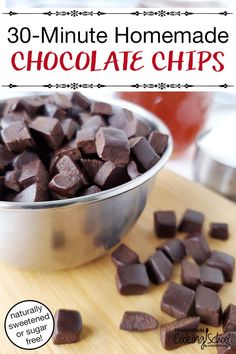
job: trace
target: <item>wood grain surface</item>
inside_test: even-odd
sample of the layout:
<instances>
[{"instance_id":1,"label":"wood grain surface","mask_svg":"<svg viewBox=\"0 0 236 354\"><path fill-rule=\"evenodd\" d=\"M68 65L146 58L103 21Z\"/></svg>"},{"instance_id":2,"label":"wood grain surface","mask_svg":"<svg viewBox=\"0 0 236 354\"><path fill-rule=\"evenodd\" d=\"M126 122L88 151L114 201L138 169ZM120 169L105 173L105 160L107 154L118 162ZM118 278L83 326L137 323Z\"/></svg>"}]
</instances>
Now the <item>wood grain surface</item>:
<instances>
[{"instance_id":1,"label":"wood grain surface","mask_svg":"<svg viewBox=\"0 0 236 354\"><path fill-rule=\"evenodd\" d=\"M78 344L55 346L50 342L41 349L30 351L34 353L53 354L70 354L74 353L97 354L158 354L167 352L161 346L159 329L151 332L141 333L132 333L119 330L119 323L125 310L145 311L155 316L161 324L175 320L160 311L160 301L167 284L159 286L152 286L147 294L143 295L125 297L118 294L115 284L115 269L108 255L81 268L64 271L48 272L22 270L0 263L1 290L0 313L1 318L0 343L0 354L30 353L17 348L7 339L3 329L4 318L9 309L17 302L27 299L34 299L44 303L50 308L52 312L59 308L77 309L81 312L84 324L82 339ZM178 220L187 207L202 211L206 216L204 231L207 233L209 221L219 221L228 222L230 227L230 239L226 242L215 240L208 238L212 249L218 249L236 256L236 205L216 194L192 182L186 180L164 169L158 176L154 188L144 212L132 230L124 239L127 244L140 254L142 262L153 252L160 241L153 234L153 211L159 209L174 209L177 213ZM226 283L220 293L224 309L230 302L235 303L235 279L233 283ZM201 350L200 345L196 343L178 349L173 352L177 354L206 353L216 353L216 348L207 348ZM175 267L172 279L179 282L180 276L180 265ZM211 333L221 332L221 328L210 328Z\"/></svg>"}]
</instances>

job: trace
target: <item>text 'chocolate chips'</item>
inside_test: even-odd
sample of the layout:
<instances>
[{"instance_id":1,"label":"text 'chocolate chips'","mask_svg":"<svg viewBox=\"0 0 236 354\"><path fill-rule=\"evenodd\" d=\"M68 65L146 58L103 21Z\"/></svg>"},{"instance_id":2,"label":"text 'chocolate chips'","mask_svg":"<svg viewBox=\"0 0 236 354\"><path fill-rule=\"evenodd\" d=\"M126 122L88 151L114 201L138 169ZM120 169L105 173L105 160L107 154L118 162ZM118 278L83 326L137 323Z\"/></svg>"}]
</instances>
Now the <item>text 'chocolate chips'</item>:
<instances>
[{"instance_id":1,"label":"text 'chocolate chips'","mask_svg":"<svg viewBox=\"0 0 236 354\"><path fill-rule=\"evenodd\" d=\"M74 310L69 310L61 309L56 312L54 316L55 322L55 327L54 332L52 338L53 343L57 345L61 344L65 344L76 343L80 340L80 336L82 331L82 320L81 316L79 312Z\"/></svg>"},{"instance_id":2,"label":"text 'chocolate chips'","mask_svg":"<svg viewBox=\"0 0 236 354\"><path fill-rule=\"evenodd\" d=\"M136 295L146 293L148 289L149 285L149 279L146 270L145 266L142 264L131 264L127 265L124 265L117 268L116 280L118 291L123 295Z\"/></svg>"},{"instance_id":3,"label":"text 'chocolate chips'","mask_svg":"<svg viewBox=\"0 0 236 354\"><path fill-rule=\"evenodd\" d=\"M148 314L143 312L133 311L126 311L123 316L122 320L120 324L120 329L124 330L129 331L143 332L157 329L158 327L158 321L152 316Z\"/></svg>"}]
</instances>

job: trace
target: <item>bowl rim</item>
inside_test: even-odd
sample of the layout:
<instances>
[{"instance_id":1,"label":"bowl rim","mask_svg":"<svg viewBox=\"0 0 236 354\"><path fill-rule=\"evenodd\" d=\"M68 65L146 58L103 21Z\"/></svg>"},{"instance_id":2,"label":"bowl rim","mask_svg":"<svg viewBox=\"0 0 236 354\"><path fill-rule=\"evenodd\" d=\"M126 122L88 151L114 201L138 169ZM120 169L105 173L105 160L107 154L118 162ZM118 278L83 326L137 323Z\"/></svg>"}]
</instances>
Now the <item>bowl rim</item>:
<instances>
[{"instance_id":1,"label":"bowl rim","mask_svg":"<svg viewBox=\"0 0 236 354\"><path fill-rule=\"evenodd\" d=\"M0 209L28 210L56 208L60 208L74 205L89 204L108 199L125 193L140 186L149 180L162 169L171 156L173 149L173 139L171 134L165 123L163 123L159 117L147 110L135 104L122 99L106 97L102 101L111 104L115 109L124 108L131 110L135 114L139 116L150 124L152 128L169 135L168 145L160 160L150 169L135 179L113 188L93 194L86 196L80 196L61 200L57 200L26 203L16 202L0 201ZM36 93L28 95L20 96L21 97L50 96L56 94L54 93ZM90 95L86 95L89 99L101 101L101 97L92 94ZM9 99L13 99L17 97L9 97Z\"/></svg>"}]
</instances>

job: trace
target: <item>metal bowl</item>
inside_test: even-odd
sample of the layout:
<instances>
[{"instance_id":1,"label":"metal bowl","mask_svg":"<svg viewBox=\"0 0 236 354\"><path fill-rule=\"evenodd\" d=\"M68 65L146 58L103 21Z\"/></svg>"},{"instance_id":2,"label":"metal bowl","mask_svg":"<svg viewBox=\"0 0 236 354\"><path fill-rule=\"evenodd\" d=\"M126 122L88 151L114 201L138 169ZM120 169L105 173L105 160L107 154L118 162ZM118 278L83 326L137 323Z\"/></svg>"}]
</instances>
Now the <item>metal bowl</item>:
<instances>
[{"instance_id":1,"label":"metal bowl","mask_svg":"<svg viewBox=\"0 0 236 354\"><path fill-rule=\"evenodd\" d=\"M200 183L221 194L234 201L236 201L236 168L225 164L211 157L208 152L201 147L201 140L211 131L208 130L200 134L196 142L196 150L193 169L194 175L195 180Z\"/></svg>"},{"instance_id":2,"label":"metal bowl","mask_svg":"<svg viewBox=\"0 0 236 354\"><path fill-rule=\"evenodd\" d=\"M28 203L0 202L0 259L14 264L21 267L55 270L78 266L88 262L104 254L121 240L122 236L130 230L142 212L146 204L148 194L154 182L156 175L169 159L173 148L171 135L168 146L159 162L148 171L136 179L117 187L92 195L64 200ZM117 99L107 99L103 101L113 104L114 110L122 107L132 110L137 117L145 121L153 128L170 135L169 129L155 116L147 111L133 104Z\"/></svg>"}]
</instances>

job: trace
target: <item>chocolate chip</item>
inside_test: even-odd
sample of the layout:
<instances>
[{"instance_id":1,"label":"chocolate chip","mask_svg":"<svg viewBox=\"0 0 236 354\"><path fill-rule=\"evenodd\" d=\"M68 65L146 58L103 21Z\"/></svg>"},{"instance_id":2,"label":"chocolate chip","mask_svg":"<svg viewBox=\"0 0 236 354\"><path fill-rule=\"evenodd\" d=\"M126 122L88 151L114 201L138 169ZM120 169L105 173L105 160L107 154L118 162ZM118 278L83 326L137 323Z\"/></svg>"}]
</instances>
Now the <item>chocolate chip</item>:
<instances>
[{"instance_id":1,"label":"chocolate chip","mask_svg":"<svg viewBox=\"0 0 236 354\"><path fill-rule=\"evenodd\" d=\"M128 264L132 264L139 263L139 258L136 252L135 252L127 246L125 244L121 244L111 255L111 257L113 262L116 266L120 266Z\"/></svg>"},{"instance_id":2,"label":"chocolate chip","mask_svg":"<svg viewBox=\"0 0 236 354\"><path fill-rule=\"evenodd\" d=\"M120 110L116 112L113 116L111 116L108 120L109 125L115 128L120 129L124 129L128 122L132 121L134 119L133 114L132 112L126 109L120 109Z\"/></svg>"},{"instance_id":3,"label":"chocolate chip","mask_svg":"<svg viewBox=\"0 0 236 354\"><path fill-rule=\"evenodd\" d=\"M8 188L16 192L20 192L21 188L21 187L19 183L19 177L21 173L19 170L12 170L14 171L10 171L6 172L4 181L4 185Z\"/></svg>"},{"instance_id":4,"label":"chocolate chip","mask_svg":"<svg viewBox=\"0 0 236 354\"><path fill-rule=\"evenodd\" d=\"M96 154L97 150L96 149L95 138L96 132L95 134L94 130L86 129L81 130L77 131L76 140L76 141L78 148L80 148L83 153L88 155L92 154Z\"/></svg>"},{"instance_id":5,"label":"chocolate chip","mask_svg":"<svg viewBox=\"0 0 236 354\"><path fill-rule=\"evenodd\" d=\"M31 162L39 160L39 157L35 153L28 151L24 151L24 152L19 155L18 155L14 158L13 163L14 168L19 169L20 169L25 165Z\"/></svg>"},{"instance_id":6,"label":"chocolate chip","mask_svg":"<svg viewBox=\"0 0 236 354\"><path fill-rule=\"evenodd\" d=\"M53 98L53 102L58 106L64 110L66 110L70 108L71 108L72 104L68 95L62 94L57 93Z\"/></svg>"},{"instance_id":7,"label":"chocolate chip","mask_svg":"<svg viewBox=\"0 0 236 354\"><path fill-rule=\"evenodd\" d=\"M206 239L203 235L199 234L189 234L183 241L183 242L185 249L187 255L192 257L198 264L202 264L210 257L211 253L208 243Z\"/></svg>"},{"instance_id":8,"label":"chocolate chip","mask_svg":"<svg viewBox=\"0 0 236 354\"><path fill-rule=\"evenodd\" d=\"M162 346L167 350L171 350L187 344L191 344L195 342L197 337L197 333L196 331L199 325L200 321L200 317L188 317L179 319L172 322L161 325L160 330L160 335Z\"/></svg>"},{"instance_id":9,"label":"chocolate chip","mask_svg":"<svg viewBox=\"0 0 236 354\"><path fill-rule=\"evenodd\" d=\"M103 164L103 162L99 160L93 159L81 159L81 163L85 171L89 178L93 181L97 173L102 166Z\"/></svg>"},{"instance_id":10,"label":"chocolate chip","mask_svg":"<svg viewBox=\"0 0 236 354\"><path fill-rule=\"evenodd\" d=\"M222 252L218 251L212 251L210 258L207 261L207 265L220 269L221 269L224 275L225 281L230 282L232 282L233 278L234 269L235 263L235 258L232 256Z\"/></svg>"},{"instance_id":11,"label":"chocolate chip","mask_svg":"<svg viewBox=\"0 0 236 354\"><path fill-rule=\"evenodd\" d=\"M4 129L10 126L11 124L16 123L20 123L24 124L26 123L30 123L31 119L30 118L26 112L12 112L14 113L10 113L2 117L1 122L1 127Z\"/></svg>"},{"instance_id":12,"label":"chocolate chip","mask_svg":"<svg viewBox=\"0 0 236 354\"><path fill-rule=\"evenodd\" d=\"M15 202L19 202L30 203L35 202L46 201L48 197L47 190L44 188L39 184L36 183L31 185L30 186L23 190L18 194L14 197L13 201Z\"/></svg>"},{"instance_id":13,"label":"chocolate chip","mask_svg":"<svg viewBox=\"0 0 236 354\"><path fill-rule=\"evenodd\" d=\"M156 235L160 238L171 238L176 236L176 216L174 211L158 211L154 213L154 227Z\"/></svg>"},{"instance_id":14,"label":"chocolate chip","mask_svg":"<svg viewBox=\"0 0 236 354\"><path fill-rule=\"evenodd\" d=\"M196 290L195 299L195 310L197 315L199 316L202 323L207 324L214 327L218 327L219 326L221 322L222 310L221 305L221 301L217 293L211 289L205 287L201 285L199 285Z\"/></svg>"},{"instance_id":15,"label":"chocolate chip","mask_svg":"<svg viewBox=\"0 0 236 354\"><path fill-rule=\"evenodd\" d=\"M109 104L102 102L93 101L91 105L90 110L92 114L100 114L105 116L109 116L113 114L112 106Z\"/></svg>"},{"instance_id":16,"label":"chocolate chip","mask_svg":"<svg viewBox=\"0 0 236 354\"><path fill-rule=\"evenodd\" d=\"M124 129L128 137L128 138L135 137L146 137L150 134L151 130L151 128L145 123L137 119L133 119L133 120L127 123Z\"/></svg>"},{"instance_id":17,"label":"chocolate chip","mask_svg":"<svg viewBox=\"0 0 236 354\"><path fill-rule=\"evenodd\" d=\"M124 265L120 267L117 267L116 282L118 291L123 295L136 295L146 293L148 289L149 285L149 281L145 266L142 264L131 264L127 265Z\"/></svg>"},{"instance_id":18,"label":"chocolate chip","mask_svg":"<svg viewBox=\"0 0 236 354\"><path fill-rule=\"evenodd\" d=\"M228 228L228 224L224 223L212 223L210 224L210 228L209 235L213 238L214 238L222 240L227 240L229 236Z\"/></svg>"},{"instance_id":19,"label":"chocolate chip","mask_svg":"<svg viewBox=\"0 0 236 354\"><path fill-rule=\"evenodd\" d=\"M226 332L226 333L219 335L218 334L217 343L217 354L235 354L236 352L236 332Z\"/></svg>"},{"instance_id":20,"label":"chocolate chip","mask_svg":"<svg viewBox=\"0 0 236 354\"><path fill-rule=\"evenodd\" d=\"M133 311L126 311L123 316L122 320L120 324L120 329L128 331L132 331L143 332L157 329L159 325L157 320L152 316L149 314L143 312Z\"/></svg>"},{"instance_id":21,"label":"chocolate chip","mask_svg":"<svg viewBox=\"0 0 236 354\"><path fill-rule=\"evenodd\" d=\"M56 164L61 157L65 156L65 155L69 157L74 161L80 160L81 158L81 154L78 148L75 140L74 140L72 141L71 141L67 144L61 147L60 149L56 150L55 151L52 157L50 164L50 171L53 175L54 174L56 173L55 168Z\"/></svg>"},{"instance_id":22,"label":"chocolate chip","mask_svg":"<svg viewBox=\"0 0 236 354\"><path fill-rule=\"evenodd\" d=\"M105 122L101 116L99 115L94 115L96 116L91 116L90 119L87 120L83 123L81 128L84 129L90 129L96 132L101 128L106 126Z\"/></svg>"},{"instance_id":23,"label":"chocolate chip","mask_svg":"<svg viewBox=\"0 0 236 354\"><path fill-rule=\"evenodd\" d=\"M186 287L182 285L174 283L175 282L170 282L169 285L162 298L161 305L161 310L171 316L178 318L183 318L193 314L194 308L194 301L195 293L193 290Z\"/></svg>"},{"instance_id":24,"label":"chocolate chip","mask_svg":"<svg viewBox=\"0 0 236 354\"><path fill-rule=\"evenodd\" d=\"M130 162L127 167L127 171L128 175L129 176L131 180L136 178L140 176L142 174L140 173L139 172L137 166L137 165L134 161L130 161Z\"/></svg>"},{"instance_id":25,"label":"chocolate chip","mask_svg":"<svg viewBox=\"0 0 236 354\"><path fill-rule=\"evenodd\" d=\"M53 343L58 345L59 344L66 344L75 343L79 341L82 330L82 321L81 314L77 311L73 310L69 310L62 309L58 310L57 310L54 316L55 321L55 325L54 332L52 338Z\"/></svg>"},{"instance_id":26,"label":"chocolate chip","mask_svg":"<svg viewBox=\"0 0 236 354\"><path fill-rule=\"evenodd\" d=\"M125 164L129 162L130 151L128 139L123 131L115 128L109 127L104 128L100 128L96 135L96 145L97 153L100 158L105 161L110 161L120 165Z\"/></svg>"},{"instance_id":27,"label":"chocolate chip","mask_svg":"<svg viewBox=\"0 0 236 354\"><path fill-rule=\"evenodd\" d=\"M67 118L63 120L61 124L64 136L69 141L73 138L78 128L78 124L72 119L71 118Z\"/></svg>"},{"instance_id":28,"label":"chocolate chip","mask_svg":"<svg viewBox=\"0 0 236 354\"><path fill-rule=\"evenodd\" d=\"M200 269L200 281L203 286L210 288L217 292L221 289L224 283L224 279L222 271L219 269L207 266L201 266Z\"/></svg>"},{"instance_id":29,"label":"chocolate chip","mask_svg":"<svg viewBox=\"0 0 236 354\"><path fill-rule=\"evenodd\" d=\"M21 173L18 180L21 187L24 188L28 187L30 185L35 183L40 184L46 188L47 188L48 182L48 173L45 167L40 160L34 160L23 166L22 169Z\"/></svg>"},{"instance_id":30,"label":"chocolate chip","mask_svg":"<svg viewBox=\"0 0 236 354\"><path fill-rule=\"evenodd\" d=\"M2 138L4 143L5 144L9 151L18 152L22 152L25 148L34 146L33 145L33 141L28 130L28 129L24 123L20 122L17 122L10 125L6 128L1 131Z\"/></svg>"},{"instance_id":31,"label":"chocolate chip","mask_svg":"<svg viewBox=\"0 0 236 354\"><path fill-rule=\"evenodd\" d=\"M44 108L44 103L42 99L38 97L33 98L31 97L27 97L29 98L24 98L20 99L18 103L16 104L15 111L17 112L21 111L25 111L29 116L34 117L37 115L38 115L42 114L43 106Z\"/></svg>"},{"instance_id":32,"label":"chocolate chip","mask_svg":"<svg viewBox=\"0 0 236 354\"><path fill-rule=\"evenodd\" d=\"M66 111L51 103L45 103L43 107L42 114L44 116L50 117L52 118L56 118L61 121L66 117Z\"/></svg>"},{"instance_id":33,"label":"chocolate chip","mask_svg":"<svg viewBox=\"0 0 236 354\"><path fill-rule=\"evenodd\" d=\"M90 195L101 192L100 188L99 188L95 185L93 185L83 191L81 194L81 196L85 196Z\"/></svg>"},{"instance_id":34,"label":"chocolate chip","mask_svg":"<svg viewBox=\"0 0 236 354\"><path fill-rule=\"evenodd\" d=\"M150 133L148 140L150 144L156 153L157 154L161 156L164 152L166 149L168 145L168 142L169 136L165 134L161 133L157 131L154 131Z\"/></svg>"},{"instance_id":35,"label":"chocolate chip","mask_svg":"<svg viewBox=\"0 0 236 354\"><path fill-rule=\"evenodd\" d=\"M149 257L145 264L146 264L147 272L150 279L154 284L161 284L169 280L172 274L173 268L172 262L169 259L163 252L159 250Z\"/></svg>"},{"instance_id":36,"label":"chocolate chip","mask_svg":"<svg viewBox=\"0 0 236 354\"><path fill-rule=\"evenodd\" d=\"M232 304L229 304L223 313L222 319L223 331L226 332L236 332L236 306Z\"/></svg>"},{"instance_id":37,"label":"chocolate chip","mask_svg":"<svg viewBox=\"0 0 236 354\"><path fill-rule=\"evenodd\" d=\"M163 243L159 246L158 246L157 250L159 250L159 249L163 251L173 263L177 263L181 262L184 257L186 256L185 249L181 240L175 239L171 240L169 240Z\"/></svg>"},{"instance_id":38,"label":"chocolate chip","mask_svg":"<svg viewBox=\"0 0 236 354\"><path fill-rule=\"evenodd\" d=\"M193 233L201 232L204 220L204 216L202 213L189 209L187 209L184 214L180 223L178 229L180 232Z\"/></svg>"},{"instance_id":39,"label":"chocolate chip","mask_svg":"<svg viewBox=\"0 0 236 354\"><path fill-rule=\"evenodd\" d=\"M49 148L54 150L60 147L62 142L64 138L64 136L61 124L58 119L52 118L53 119L49 119L46 117L40 116L35 119L29 126L31 130L35 135L37 137L38 137L42 138Z\"/></svg>"},{"instance_id":40,"label":"chocolate chip","mask_svg":"<svg viewBox=\"0 0 236 354\"><path fill-rule=\"evenodd\" d=\"M82 110L88 110L90 105L90 103L89 99L80 93L78 92L74 92L76 93L73 93L71 100L71 102L75 105L79 106Z\"/></svg>"},{"instance_id":41,"label":"chocolate chip","mask_svg":"<svg viewBox=\"0 0 236 354\"><path fill-rule=\"evenodd\" d=\"M181 264L181 278L182 284L194 290L196 289L200 282L200 270L198 265L187 260L183 260Z\"/></svg>"},{"instance_id":42,"label":"chocolate chip","mask_svg":"<svg viewBox=\"0 0 236 354\"><path fill-rule=\"evenodd\" d=\"M124 183L128 181L128 176L126 173L126 166L124 165L116 165L109 161L107 163L106 161L98 171L94 179L94 182L103 189L109 189L115 187Z\"/></svg>"},{"instance_id":43,"label":"chocolate chip","mask_svg":"<svg viewBox=\"0 0 236 354\"><path fill-rule=\"evenodd\" d=\"M156 164L160 159L161 158L157 155L148 142L144 137L138 137L140 138L135 138L131 139L130 144L130 148L133 155L139 167L143 172L148 170Z\"/></svg>"},{"instance_id":44,"label":"chocolate chip","mask_svg":"<svg viewBox=\"0 0 236 354\"><path fill-rule=\"evenodd\" d=\"M9 166L12 162L14 158L14 154L10 152L1 144L0 145L0 172L3 172L5 168Z\"/></svg>"}]
</instances>

